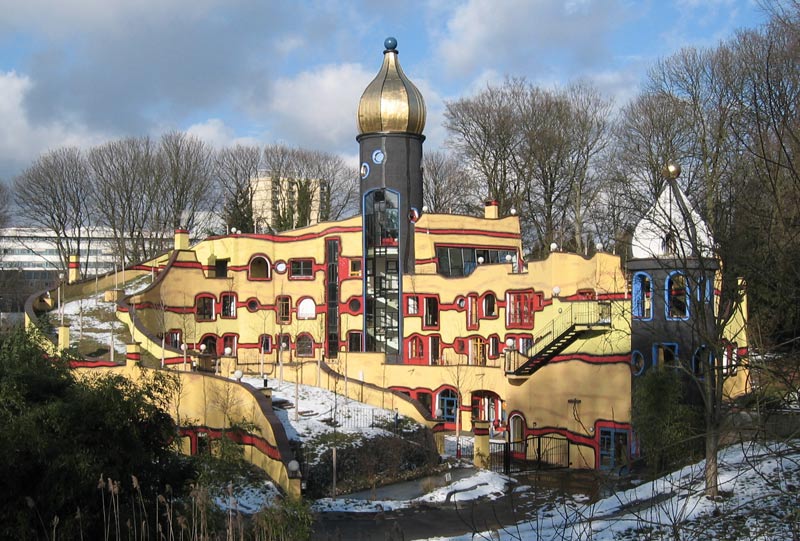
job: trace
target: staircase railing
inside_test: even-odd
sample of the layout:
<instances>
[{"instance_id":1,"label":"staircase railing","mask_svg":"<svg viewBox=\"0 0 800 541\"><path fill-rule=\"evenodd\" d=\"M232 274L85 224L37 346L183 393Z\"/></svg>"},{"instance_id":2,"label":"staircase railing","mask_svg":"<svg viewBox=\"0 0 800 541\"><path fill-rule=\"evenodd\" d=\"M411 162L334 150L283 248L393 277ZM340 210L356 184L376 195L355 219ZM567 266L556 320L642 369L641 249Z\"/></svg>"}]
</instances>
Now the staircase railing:
<instances>
[{"instance_id":1,"label":"staircase railing","mask_svg":"<svg viewBox=\"0 0 800 541\"><path fill-rule=\"evenodd\" d=\"M539 333L535 335L534 344L526 351L520 351L516 356L513 352L508 358L506 372L514 372L531 359L542 353L543 351L575 326L610 325L611 317L611 307L609 302L601 301L602 302L592 301L588 302L580 302L564 303L560 309L561 313L544 325Z\"/></svg>"}]
</instances>

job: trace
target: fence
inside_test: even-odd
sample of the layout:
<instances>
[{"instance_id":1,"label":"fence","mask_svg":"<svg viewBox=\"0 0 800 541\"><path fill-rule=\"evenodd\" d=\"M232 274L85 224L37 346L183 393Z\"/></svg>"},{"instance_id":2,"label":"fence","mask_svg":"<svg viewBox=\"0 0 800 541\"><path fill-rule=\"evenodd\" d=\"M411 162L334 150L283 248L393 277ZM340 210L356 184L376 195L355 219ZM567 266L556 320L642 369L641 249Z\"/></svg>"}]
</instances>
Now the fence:
<instances>
[{"instance_id":1,"label":"fence","mask_svg":"<svg viewBox=\"0 0 800 541\"><path fill-rule=\"evenodd\" d=\"M526 471L538 469L568 468L570 463L570 443L568 439L559 435L541 435L539 436L530 436L526 439L514 442L490 442L490 468L494 471L509 473Z\"/></svg>"},{"instance_id":2,"label":"fence","mask_svg":"<svg viewBox=\"0 0 800 541\"><path fill-rule=\"evenodd\" d=\"M394 413L373 408L347 407L340 407L335 410L331 410L331 419L337 427L352 429L356 429L373 428L378 427L388 429L395 427L400 418Z\"/></svg>"}]
</instances>

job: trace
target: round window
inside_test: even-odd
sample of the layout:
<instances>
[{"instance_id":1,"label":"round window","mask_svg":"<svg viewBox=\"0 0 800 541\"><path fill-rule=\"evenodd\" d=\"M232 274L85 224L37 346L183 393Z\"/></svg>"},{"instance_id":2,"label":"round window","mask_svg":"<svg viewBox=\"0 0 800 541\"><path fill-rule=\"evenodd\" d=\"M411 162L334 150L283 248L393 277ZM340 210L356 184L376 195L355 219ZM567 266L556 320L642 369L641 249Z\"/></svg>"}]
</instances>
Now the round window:
<instances>
[{"instance_id":1,"label":"round window","mask_svg":"<svg viewBox=\"0 0 800 541\"><path fill-rule=\"evenodd\" d=\"M638 351L633 351L631 359L631 370L634 375L639 375L643 373L645 363L643 355Z\"/></svg>"},{"instance_id":2,"label":"round window","mask_svg":"<svg viewBox=\"0 0 800 541\"><path fill-rule=\"evenodd\" d=\"M354 313L359 311L361 308L361 301L358 299L353 299L349 301L348 307L350 311Z\"/></svg>"},{"instance_id":3,"label":"round window","mask_svg":"<svg viewBox=\"0 0 800 541\"><path fill-rule=\"evenodd\" d=\"M247 303L247 307L250 311L254 312L258 310L259 304L257 300L255 299L250 299Z\"/></svg>"}]
</instances>

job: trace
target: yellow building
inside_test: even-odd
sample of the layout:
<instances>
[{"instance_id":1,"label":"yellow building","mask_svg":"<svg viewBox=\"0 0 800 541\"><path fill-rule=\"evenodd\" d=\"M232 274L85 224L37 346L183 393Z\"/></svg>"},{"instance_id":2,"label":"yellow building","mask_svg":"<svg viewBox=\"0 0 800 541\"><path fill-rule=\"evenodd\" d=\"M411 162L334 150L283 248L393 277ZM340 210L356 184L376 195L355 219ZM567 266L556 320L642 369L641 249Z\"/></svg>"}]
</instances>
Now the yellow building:
<instances>
[{"instance_id":1,"label":"yellow building","mask_svg":"<svg viewBox=\"0 0 800 541\"><path fill-rule=\"evenodd\" d=\"M180 367L185 361L183 345L192 358L211 359L210 370L221 356L230 367L272 378L286 367L323 364L346 380L380 392L380 401L386 401L386 390L436 430L471 430L475 421L488 421L490 431L508 438L516 455L571 467L614 468L635 452L630 426L632 373L643 373L644 355L632 358L632 336L643 312L630 295L645 296L641 283L629 280L618 256L600 252L590 258L554 250L544 261L524 261L519 218L499 215L497 203L488 201L482 218L423 212L421 166L425 108L421 94L403 73L397 61L396 42L388 38L382 68L362 96L358 112L362 215L341 221L317 224L276 234L238 234L210 237L189 248L187 231L177 231L173 253L138 268L158 272L151 286L121 303L145 349L161 357L161 336L166 338L165 364ZM650 275L647 296L654 299Z\"/></svg>"}]
</instances>

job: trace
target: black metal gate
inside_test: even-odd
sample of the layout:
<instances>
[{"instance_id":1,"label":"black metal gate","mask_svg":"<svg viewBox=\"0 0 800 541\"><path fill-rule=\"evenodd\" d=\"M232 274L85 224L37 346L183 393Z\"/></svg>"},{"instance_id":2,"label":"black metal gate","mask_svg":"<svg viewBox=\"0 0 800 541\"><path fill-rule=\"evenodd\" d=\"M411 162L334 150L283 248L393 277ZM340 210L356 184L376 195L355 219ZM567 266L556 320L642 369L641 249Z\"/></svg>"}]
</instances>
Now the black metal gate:
<instances>
[{"instance_id":1,"label":"black metal gate","mask_svg":"<svg viewBox=\"0 0 800 541\"><path fill-rule=\"evenodd\" d=\"M490 466L493 471L510 473L542 469L568 468L570 464L570 441L562 435L541 435L539 436L530 436L525 440L513 442L490 442Z\"/></svg>"}]
</instances>

